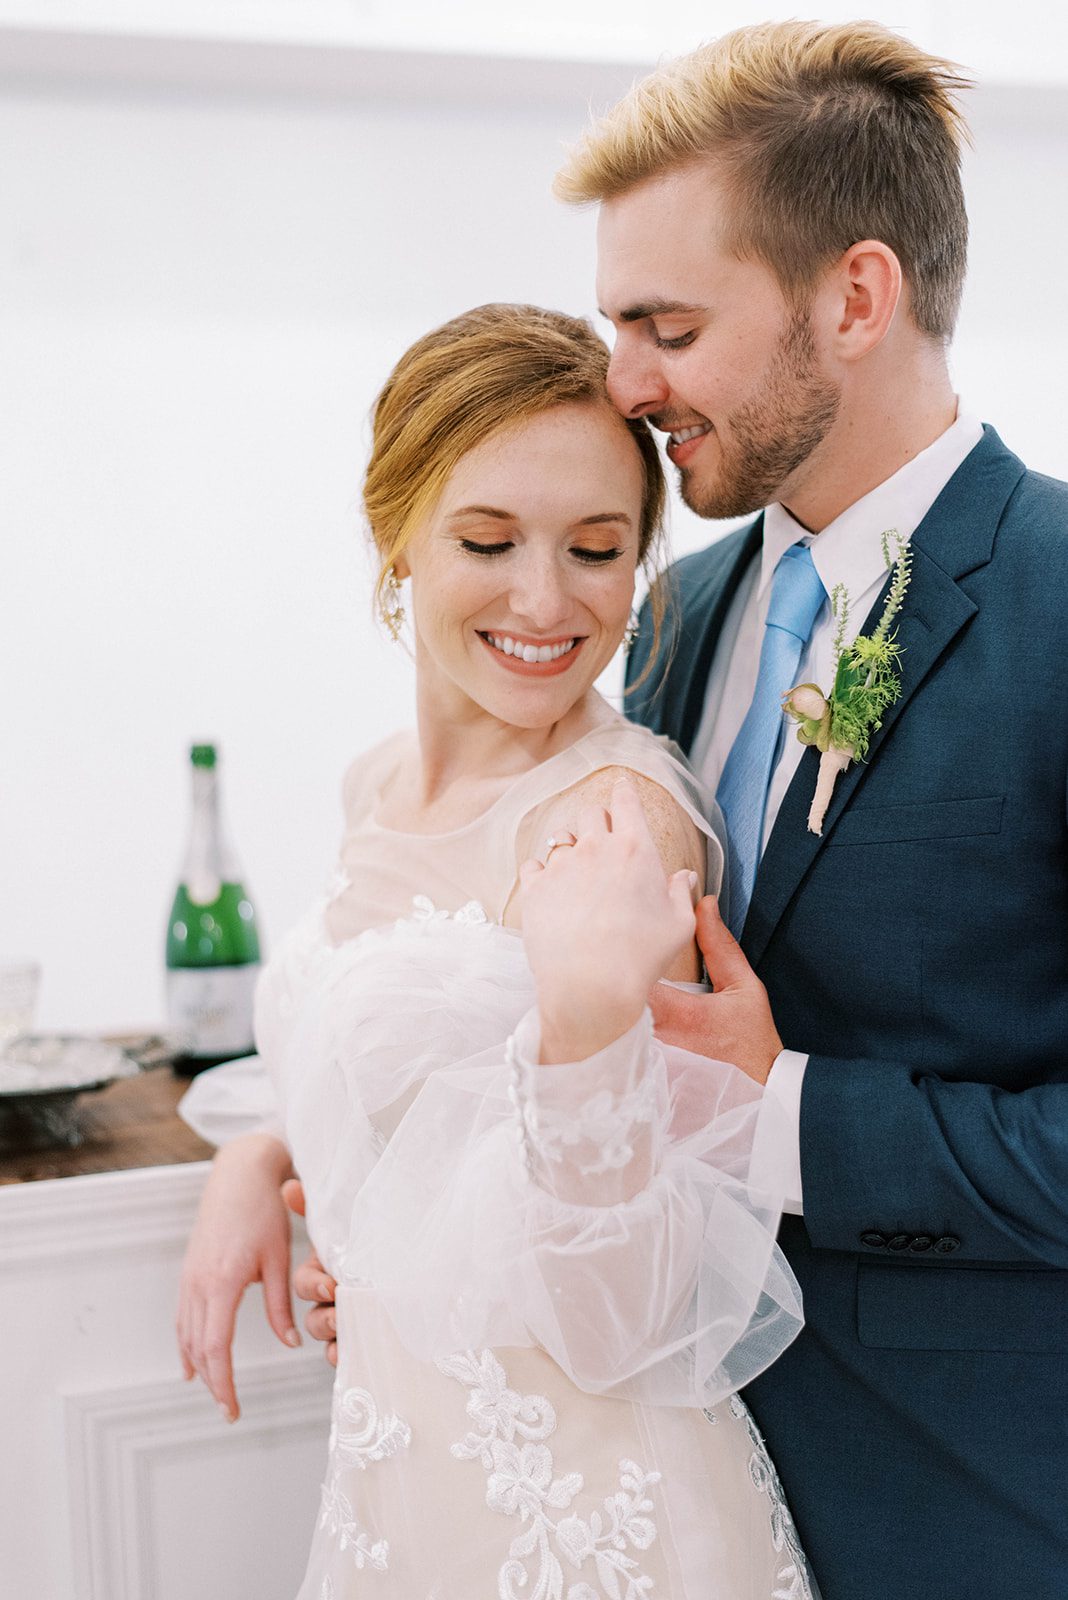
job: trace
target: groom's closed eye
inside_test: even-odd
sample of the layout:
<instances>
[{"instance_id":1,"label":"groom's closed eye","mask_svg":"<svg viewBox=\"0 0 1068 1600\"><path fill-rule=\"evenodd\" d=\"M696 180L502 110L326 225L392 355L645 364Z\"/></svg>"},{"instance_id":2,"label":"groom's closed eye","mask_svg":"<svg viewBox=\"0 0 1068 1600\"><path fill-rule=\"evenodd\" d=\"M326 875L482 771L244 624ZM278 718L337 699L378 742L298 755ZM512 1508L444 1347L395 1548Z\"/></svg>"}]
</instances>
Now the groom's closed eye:
<instances>
[{"instance_id":1,"label":"groom's closed eye","mask_svg":"<svg viewBox=\"0 0 1068 1600\"><path fill-rule=\"evenodd\" d=\"M692 330L679 336L670 338L659 335L654 328L653 337L657 348L664 350L679 350L691 344L696 337L696 331Z\"/></svg>"}]
</instances>

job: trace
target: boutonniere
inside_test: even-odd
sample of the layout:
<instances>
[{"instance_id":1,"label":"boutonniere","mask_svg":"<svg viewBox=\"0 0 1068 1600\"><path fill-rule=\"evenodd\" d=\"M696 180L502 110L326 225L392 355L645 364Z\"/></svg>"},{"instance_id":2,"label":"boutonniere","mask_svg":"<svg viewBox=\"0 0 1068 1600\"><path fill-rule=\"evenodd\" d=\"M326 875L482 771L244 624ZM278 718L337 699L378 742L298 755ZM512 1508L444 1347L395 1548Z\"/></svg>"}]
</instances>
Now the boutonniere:
<instances>
[{"instance_id":1,"label":"boutonniere","mask_svg":"<svg viewBox=\"0 0 1068 1600\"><path fill-rule=\"evenodd\" d=\"M892 568L892 582L880 621L871 636L859 635L847 646L845 640L850 604L845 585L837 585L831 595L831 609L836 622L834 683L828 697L815 684L801 684L783 697L784 712L798 723L797 737L802 744L815 746L821 753L816 789L808 817L808 830L819 836L837 778L851 762L865 760L872 735L880 729L884 712L896 701L902 688L896 668L901 652L890 626L901 608L911 577L911 550L894 529L883 533L882 544L887 566ZM890 539L897 541L897 558L891 558Z\"/></svg>"}]
</instances>

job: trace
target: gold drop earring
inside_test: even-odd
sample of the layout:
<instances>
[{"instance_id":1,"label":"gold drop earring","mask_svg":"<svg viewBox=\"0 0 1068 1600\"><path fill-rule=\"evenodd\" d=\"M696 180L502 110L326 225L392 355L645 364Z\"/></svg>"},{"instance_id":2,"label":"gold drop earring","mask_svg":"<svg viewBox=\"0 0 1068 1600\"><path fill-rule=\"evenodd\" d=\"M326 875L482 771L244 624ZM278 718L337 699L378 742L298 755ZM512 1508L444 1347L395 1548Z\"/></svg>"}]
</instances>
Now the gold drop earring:
<instances>
[{"instance_id":1,"label":"gold drop earring","mask_svg":"<svg viewBox=\"0 0 1068 1600\"><path fill-rule=\"evenodd\" d=\"M395 566L391 565L380 599L380 616L394 643L399 640L406 614L401 597L402 592L401 581L397 575Z\"/></svg>"},{"instance_id":2,"label":"gold drop earring","mask_svg":"<svg viewBox=\"0 0 1068 1600\"><path fill-rule=\"evenodd\" d=\"M627 625L624 631L622 640L624 653L629 654L640 633L640 622L637 612L632 611Z\"/></svg>"}]
</instances>

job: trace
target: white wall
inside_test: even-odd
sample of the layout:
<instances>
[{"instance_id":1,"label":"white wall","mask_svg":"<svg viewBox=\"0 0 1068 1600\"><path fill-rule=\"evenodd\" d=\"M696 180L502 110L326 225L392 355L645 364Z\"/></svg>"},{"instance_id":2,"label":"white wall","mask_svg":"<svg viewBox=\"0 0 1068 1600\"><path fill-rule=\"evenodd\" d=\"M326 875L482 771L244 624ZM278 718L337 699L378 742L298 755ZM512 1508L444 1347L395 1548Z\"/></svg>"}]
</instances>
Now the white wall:
<instances>
[{"instance_id":1,"label":"white wall","mask_svg":"<svg viewBox=\"0 0 1068 1600\"><path fill-rule=\"evenodd\" d=\"M412 337L472 303L509 297L592 311L592 217L563 211L548 194L561 146L582 124L588 92L574 62L508 78L508 65L441 60L418 81L364 72L360 87L248 88L223 71L170 86L138 72L78 78L67 67L0 81L0 652L0 954L36 953L45 966L40 1024L51 1027L119 1027L160 1021L162 929L186 830L185 747L195 737L221 741L232 829L270 941L295 917L329 871L338 830L338 777L350 756L410 714L409 662L379 638L370 620L357 497L369 402L393 359ZM975 152L967 161L974 262L954 366L967 397L1036 468L1068 476L1062 421L1068 400L1068 349L1058 308L1068 226L1060 199L1068 155L1068 89L1001 84L974 96ZM681 515L675 545L691 549L712 531ZM590 68L590 84L601 99L612 74Z\"/></svg>"}]
</instances>

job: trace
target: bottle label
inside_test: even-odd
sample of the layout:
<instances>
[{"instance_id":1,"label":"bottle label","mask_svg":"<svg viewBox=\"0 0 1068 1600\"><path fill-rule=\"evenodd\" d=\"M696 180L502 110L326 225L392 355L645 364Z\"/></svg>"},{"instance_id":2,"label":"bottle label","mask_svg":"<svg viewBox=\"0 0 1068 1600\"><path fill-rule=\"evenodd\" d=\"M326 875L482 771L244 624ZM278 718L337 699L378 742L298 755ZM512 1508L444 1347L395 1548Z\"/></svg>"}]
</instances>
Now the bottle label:
<instances>
[{"instance_id":1,"label":"bottle label","mask_svg":"<svg viewBox=\"0 0 1068 1600\"><path fill-rule=\"evenodd\" d=\"M191 1056L246 1055L254 1050L252 1019L254 992L260 969L259 963L254 962L236 966L175 969L167 971L168 1026L183 1037L185 1052Z\"/></svg>"}]
</instances>

